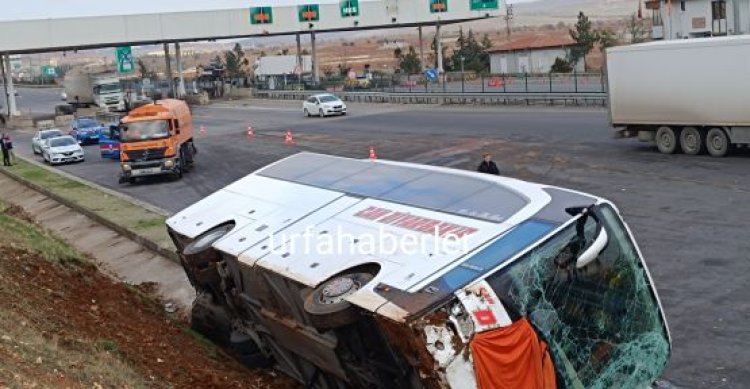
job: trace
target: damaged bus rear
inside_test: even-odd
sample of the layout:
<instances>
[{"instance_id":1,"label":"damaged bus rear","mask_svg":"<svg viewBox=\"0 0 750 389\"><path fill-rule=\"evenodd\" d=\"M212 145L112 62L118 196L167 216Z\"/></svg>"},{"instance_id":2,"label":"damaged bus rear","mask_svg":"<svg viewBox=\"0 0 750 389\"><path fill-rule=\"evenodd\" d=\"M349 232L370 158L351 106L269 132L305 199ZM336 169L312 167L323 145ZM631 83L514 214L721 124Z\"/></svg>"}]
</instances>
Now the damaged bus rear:
<instances>
[{"instance_id":1,"label":"damaged bus rear","mask_svg":"<svg viewBox=\"0 0 750 389\"><path fill-rule=\"evenodd\" d=\"M614 205L603 199L578 192L511 179L444 168L386 161L355 160L302 152L268 166L224 188L168 219L167 224L188 277L198 293L192 311L192 327L215 341L229 346L246 365L275 367L305 385L317 388L639 388L653 384L665 367L672 349L667 324L649 272L633 237Z\"/></svg>"}]
</instances>

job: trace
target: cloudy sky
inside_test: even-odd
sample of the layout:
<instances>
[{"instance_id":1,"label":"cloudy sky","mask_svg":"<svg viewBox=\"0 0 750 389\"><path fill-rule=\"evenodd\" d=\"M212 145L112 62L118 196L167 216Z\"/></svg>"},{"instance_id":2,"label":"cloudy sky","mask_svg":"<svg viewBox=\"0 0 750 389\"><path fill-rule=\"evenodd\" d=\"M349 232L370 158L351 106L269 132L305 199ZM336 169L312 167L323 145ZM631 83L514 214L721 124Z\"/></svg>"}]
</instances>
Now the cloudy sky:
<instances>
[{"instance_id":1,"label":"cloudy sky","mask_svg":"<svg viewBox=\"0 0 750 389\"><path fill-rule=\"evenodd\" d=\"M213 9L241 8L256 5L288 5L303 4L313 2L320 4L331 3L338 3L338 0L22 0L0 0L4 2L13 2L12 6L6 5L0 13L0 20L16 20L37 19L120 14L132 14L175 11L189 11ZM373 1L377 0L360 0L360 2ZM513 2L521 2L525 0L514 0Z\"/></svg>"}]
</instances>

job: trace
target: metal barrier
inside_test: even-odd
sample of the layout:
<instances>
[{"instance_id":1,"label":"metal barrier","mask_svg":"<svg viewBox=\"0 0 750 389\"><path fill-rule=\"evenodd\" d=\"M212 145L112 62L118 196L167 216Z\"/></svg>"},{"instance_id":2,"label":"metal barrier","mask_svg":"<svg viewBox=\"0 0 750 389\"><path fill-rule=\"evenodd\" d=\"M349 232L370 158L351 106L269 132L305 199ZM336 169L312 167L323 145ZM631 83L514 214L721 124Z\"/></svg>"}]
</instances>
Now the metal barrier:
<instances>
[{"instance_id":1,"label":"metal barrier","mask_svg":"<svg viewBox=\"0 0 750 389\"><path fill-rule=\"evenodd\" d=\"M429 93L421 92L417 93L365 92L335 92L341 99L348 102L369 103L418 104L466 104L489 105L523 104L528 105L542 103L553 105L607 105L607 94L602 92L577 92L567 93L555 92L551 93L545 92L467 93L433 92ZM289 91L261 90L254 93L254 97L279 100L304 100L321 91Z\"/></svg>"}]
</instances>

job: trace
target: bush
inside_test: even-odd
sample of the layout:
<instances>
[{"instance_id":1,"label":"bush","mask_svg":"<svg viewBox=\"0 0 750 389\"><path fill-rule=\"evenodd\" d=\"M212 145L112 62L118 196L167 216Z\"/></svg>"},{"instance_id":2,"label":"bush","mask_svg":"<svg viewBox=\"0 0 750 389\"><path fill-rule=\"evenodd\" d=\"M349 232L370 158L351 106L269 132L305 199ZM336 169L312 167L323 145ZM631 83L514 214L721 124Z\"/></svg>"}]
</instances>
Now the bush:
<instances>
[{"instance_id":1,"label":"bush","mask_svg":"<svg viewBox=\"0 0 750 389\"><path fill-rule=\"evenodd\" d=\"M557 56L554 63L551 68L550 72L553 73L569 73L573 71L573 68L570 62L565 59L558 57Z\"/></svg>"}]
</instances>

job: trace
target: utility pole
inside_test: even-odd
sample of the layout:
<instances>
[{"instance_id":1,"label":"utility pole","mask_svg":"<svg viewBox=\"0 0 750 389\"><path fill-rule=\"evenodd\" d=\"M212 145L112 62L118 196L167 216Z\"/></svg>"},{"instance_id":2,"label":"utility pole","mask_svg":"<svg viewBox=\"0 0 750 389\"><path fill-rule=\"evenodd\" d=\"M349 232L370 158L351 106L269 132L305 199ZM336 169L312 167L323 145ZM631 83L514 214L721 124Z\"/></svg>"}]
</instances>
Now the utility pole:
<instances>
[{"instance_id":1,"label":"utility pole","mask_svg":"<svg viewBox=\"0 0 750 389\"><path fill-rule=\"evenodd\" d=\"M506 3L506 14L504 17L504 19L506 23L506 31L508 40L510 40L511 34L512 32L511 23L513 19L513 4L510 4Z\"/></svg>"}]
</instances>

